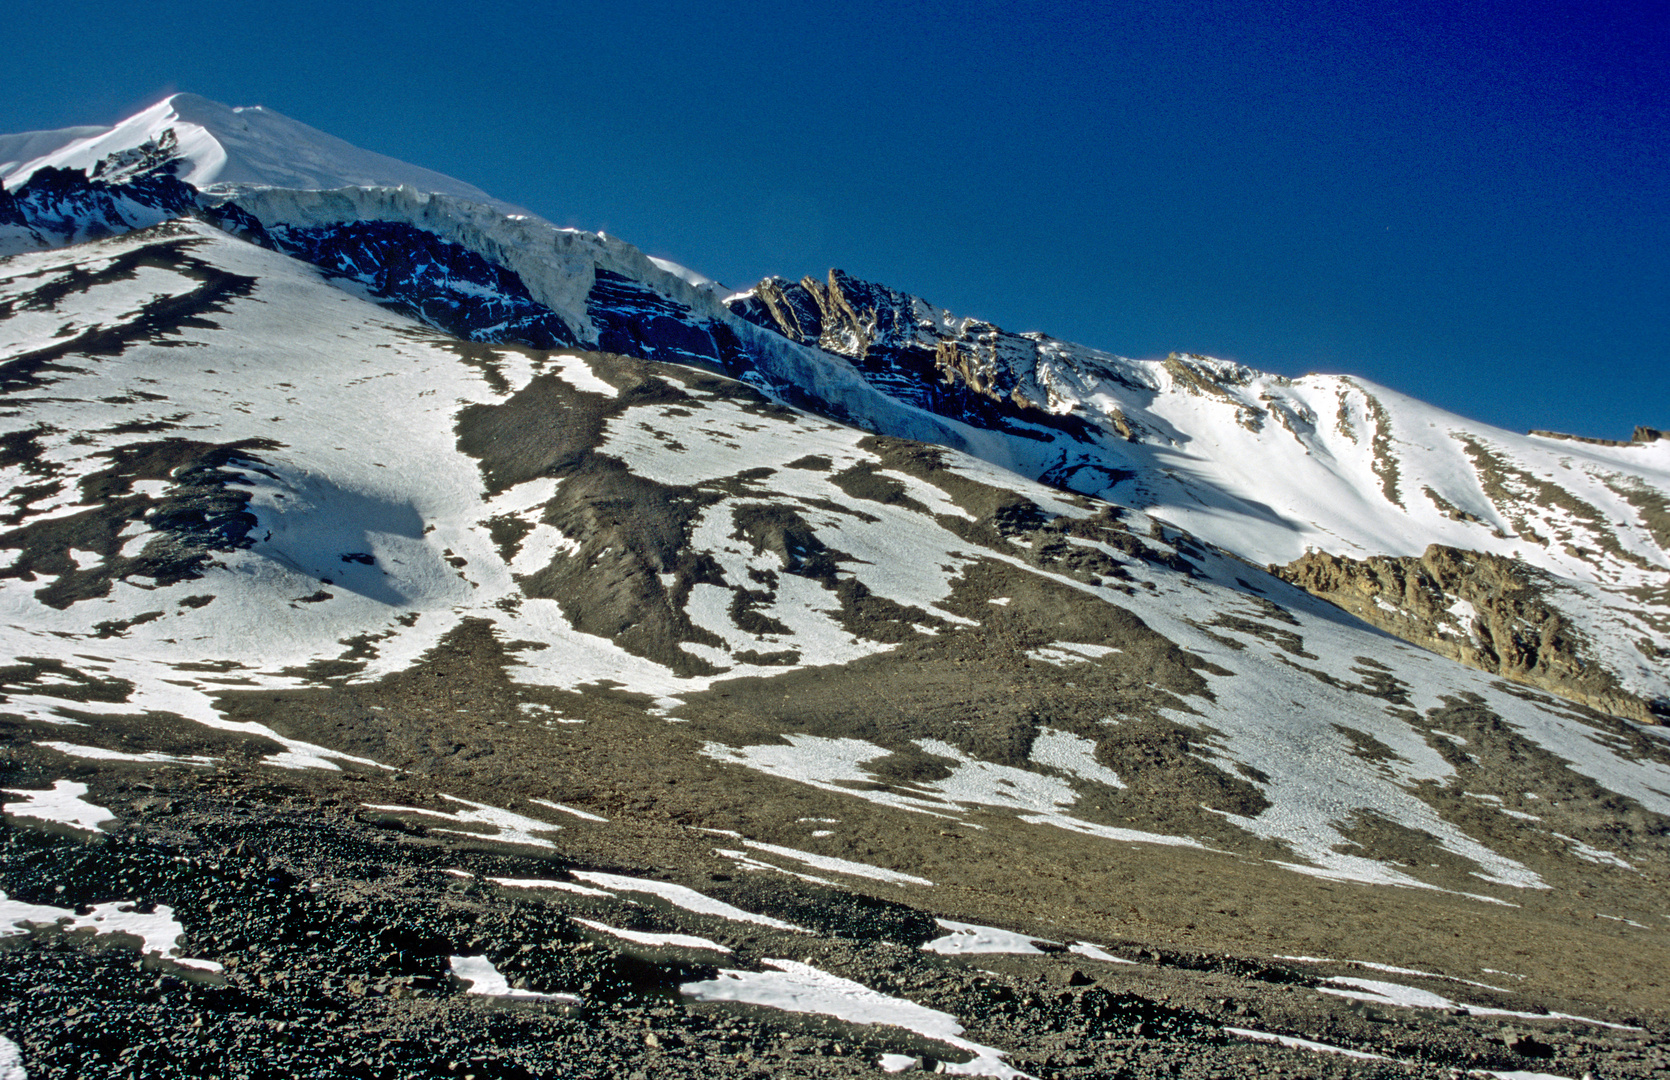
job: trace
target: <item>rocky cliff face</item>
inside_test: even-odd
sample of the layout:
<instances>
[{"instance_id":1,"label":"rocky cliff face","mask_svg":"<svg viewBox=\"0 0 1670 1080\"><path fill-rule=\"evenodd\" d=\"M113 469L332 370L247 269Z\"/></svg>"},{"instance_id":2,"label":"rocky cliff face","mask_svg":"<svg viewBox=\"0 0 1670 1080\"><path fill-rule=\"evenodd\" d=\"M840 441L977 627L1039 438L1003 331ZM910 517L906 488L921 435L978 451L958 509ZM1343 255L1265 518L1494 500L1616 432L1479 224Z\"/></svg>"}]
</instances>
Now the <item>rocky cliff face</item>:
<instances>
[{"instance_id":1,"label":"rocky cliff face","mask_svg":"<svg viewBox=\"0 0 1670 1080\"><path fill-rule=\"evenodd\" d=\"M809 276L794 284L776 276L765 279L749 292L726 301L732 311L749 321L793 340L848 358L871 385L896 400L981 427L1007 429L1012 434L1026 434L1030 425L1046 429L1035 436L1044 441L1061 431L1093 439L1090 426L1080 417L1055 413L1033 378L1041 358L1038 341L977 319L952 317L920 299L832 268L825 283Z\"/></svg>"},{"instance_id":2,"label":"rocky cliff face","mask_svg":"<svg viewBox=\"0 0 1670 1080\"><path fill-rule=\"evenodd\" d=\"M1652 724L1670 719L1670 700L1643 697L1624 690L1595 652L1594 644L1550 598L1560 587L1552 576L1515 559L1433 544L1419 558L1382 556L1358 559L1314 551L1271 572L1383 630L1464 664L1576 700L1602 711Z\"/></svg>"},{"instance_id":3,"label":"rocky cliff face","mask_svg":"<svg viewBox=\"0 0 1670 1080\"><path fill-rule=\"evenodd\" d=\"M140 175L124 170L112 170L114 178L91 177L74 170L44 168L36 171L28 182L12 190L0 190L0 255L55 247L147 227L200 210L197 192L164 169Z\"/></svg>"},{"instance_id":4,"label":"rocky cliff face","mask_svg":"<svg viewBox=\"0 0 1670 1080\"><path fill-rule=\"evenodd\" d=\"M350 221L328 226L308 227L274 226L264 244L359 283L389 306L465 340L516 342L538 348L553 348L577 343L572 330L553 312L534 300L519 276L468 249L399 221Z\"/></svg>"}]
</instances>

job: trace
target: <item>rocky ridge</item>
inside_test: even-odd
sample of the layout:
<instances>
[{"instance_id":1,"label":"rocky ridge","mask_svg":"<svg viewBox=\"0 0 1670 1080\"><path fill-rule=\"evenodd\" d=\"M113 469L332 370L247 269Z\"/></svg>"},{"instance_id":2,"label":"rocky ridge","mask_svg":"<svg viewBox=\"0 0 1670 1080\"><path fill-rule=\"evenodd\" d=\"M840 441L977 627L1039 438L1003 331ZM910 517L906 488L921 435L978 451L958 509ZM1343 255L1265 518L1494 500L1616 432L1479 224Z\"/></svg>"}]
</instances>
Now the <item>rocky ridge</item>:
<instances>
[{"instance_id":1,"label":"rocky ridge","mask_svg":"<svg viewBox=\"0 0 1670 1080\"><path fill-rule=\"evenodd\" d=\"M784 336L849 358L868 381L893 398L981 427L1028 433L1062 452L1048 468L1032 472L1047 482L1124 501L1199 527L1143 458L1163 459L1200 437L1199 426L1169 422L1161 405L1166 393L1200 400L1266 448L1271 441L1303 447L1305 458L1337 458L1365 440L1371 452L1362 480L1392 508L1396 537L1352 538L1330 529L1280 572L1286 579L1392 633L1464 663L1648 723L1670 714L1670 687L1659 674L1670 651L1667 629L1663 484L1656 462L1641 458L1649 473L1618 469L1619 458L1584 467L1637 523L1635 538L1614 531L1618 517L1566 486L1572 462L1527 471L1498 435L1463 432L1453 418L1442 418L1478 487L1471 492L1451 474L1443 483L1423 482L1415 503L1399 448L1408 425L1395 422L1382 393L1344 379L1330 381L1339 406L1329 426L1313 395L1299 396L1294 382L1206 358L1175 354L1156 364L1138 364L1031 334L1019 335L935 308L920 299L831 270L827 282L770 279L727 301L733 311ZM1417 529L1411 511L1442 515L1455 544L1431 544L1424 555L1397 551ZM1513 586L1478 586L1476 574L1433 573L1432 552L1443 550ZM1202 534L1246 557L1282 548L1208 524ZM1478 632L1458 632L1450 611L1472 603L1486 612ZM1657 440L1657 431L1639 427L1631 441L1575 440L1595 446L1643 448ZM1597 604L1591 585L1600 584L1617 599ZM1599 565L1610 551L1624 565L1613 571ZM1599 643L1621 638L1629 643L1622 654ZM1618 618L1618 600L1635 609L1632 617ZM1210 502L1198 488L1189 494L1195 503ZM1570 439L1546 431L1532 437Z\"/></svg>"}]
</instances>

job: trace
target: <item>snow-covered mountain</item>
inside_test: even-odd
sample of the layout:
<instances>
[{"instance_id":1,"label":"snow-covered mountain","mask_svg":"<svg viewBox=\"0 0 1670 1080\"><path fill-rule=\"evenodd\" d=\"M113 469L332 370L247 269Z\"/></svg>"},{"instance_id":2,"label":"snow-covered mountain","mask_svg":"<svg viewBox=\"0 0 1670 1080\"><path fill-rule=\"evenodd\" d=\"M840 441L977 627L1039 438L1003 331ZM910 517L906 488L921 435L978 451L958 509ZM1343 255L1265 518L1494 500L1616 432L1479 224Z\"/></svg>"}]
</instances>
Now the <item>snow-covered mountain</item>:
<instances>
[{"instance_id":1,"label":"snow-covered mountain","mask_svg":"<svg viewBox=\"0 0 1670 1080\"><path fill-rule=\"evenodd\" d=\"M1150 511L1257 564L1289 564L1314 551L1334 561L1318 568L1315 556L1289 574L1393 632L1490 670L1643 720L1670 702L1670 609L1663 600L1670 576L1662 515L1670 485L1670 441L1611 446L1514 434L1465 420L1360 380L1319 375L1295 381L1193 356L1142 363L1043 338L1021 337L931 308L920 300L832 274L829 325L811 336L772 316L760 295L782 287L771 282L728 299L654 263L622 241L500 215L420 193L361 189L331 193L253 192L230 205L272 226L279 245L330 267L328 249L364 220L405 224L442 241L511 271L521 286L494 293L545 309L572 332L520 333L501 322L430 321L478 339L576 343L662 361L703 364L752 382L782 398L876 431L956 447L1032 478ZM1520 572L1502 575L1426 573L1416 564L1432 545L1517 561ZM455 272L430 259L430 277L376 290L387 299L445 290ZM1356 565L1375 555L1401 560L1389 575ZM285 239L310 236L311 253Z\"/></svg>"},{"instance_id":2,"label":"snow-covered mountain","mask_svg":"<svg viewBox=\"0 0 1670 1080\"><path fill-rule=\"evenodd\" d=\"M710 280L602 235L561 229L507 208L465 184L355 149L264 109L235 110L179 94L104 133L82 136L13 170L0 224L19 251L155 224L187 212L360 282L375 296L462 337L546 347L575 344L663 361L702 364L750 381L778 397L878 432L953 446L1039 481L1146 510L1258 565L1281 564L1287 577L1388 631L1472 665L1644 721L1670 710L1670 536L1664 524L1670 481L1670 439L1618 444L1501 432L1358 379L1317 375L1295 380L1193 355L1140 362L1035 334L1019 335L833 270L827 282L770 280L728 297ZM16 138L39 149L42 133Z\"/></svg>"},{"instance_id":3,"label":"snow-covered mountain","mask_svg":"<svg viewBox=\"0 0 1670 1080\"><path fill-rule=\"evenodd\" d=\"M733 293L612 237L558 228L455 191L205 180L208 137L243 162L279 158L292 123L266 111L243 143L226 140L223 107L180 96L98 137L102 158L43 152L0 202L14 253L0 263L0 717L8 820L53 818L79 836L111 822L200 848L229 828L321 822L454 871L469 903L532 888L568 944L630 951L646 1000L739 1001L915 1033L862 1067L933 1057L971 1075L1022 1075L996 1038L1041 1038L1031 1015L954 963L884 996L870 982L877 956L1063 952L1117 971L1111 941L1207 951L1277 1010L1299 964L1358 957L1413 977L1438 967L1476 990L1487 964L1523 983L1473 1007L1525 1020L1574 1000L1651 1013L1664 946L1659 883L1670 869L1670 741L1644 720L1665 691L1668 441L1614 446L1498 432L1362 382L1319 375L1293 381L1194 356L1142 362L988 325L842 274ZM524 922L476 913L419 945L366 944L366 962L442 995L450 977L512 993L498 969L542 948ZM130 898L40 871L61 855L23 845L1 868L0 932ZM339 875L344 896L410 877L326 847L289 868L297 909ZM205 932L190 961L249 965L237 993L284 993L244 929ZM1273 1035L1222 1003L1162 1038L1243 1042ZM1433 993L1339 976L1352 1008L1459 1007ZM1119 1067L1087 1011L1137 1012L1071 997L1082 1076ZM349 960L322 947L290 964L321 1001L345 1000ZM523 994L603 999L602 979L562 965L531 969ZM147 895L207 927L230 917L161 878ZM1014 1017L975 1041L952 1017ZM1413 1066L1409 1043L1349 1037ZM746 915L765 937L713 936Z\"/></svg>"},{"instance_id":4,"label":"snow-covered mountain","mask_svg":"<svg viewBox=\"0 0 1670 1080\"><path fill-rule=\"evenodd\" d=\"M824 784L889 753L937 754L971 774L878 802L958 817L957 801L1013 808L1041 824L1132 842L1201 844L1155 822L1135 831L1075 816L1075 782L1122 790L1134 765L1110 769L1123 725L1202 726L1200 776L1260 775L1184 818L1222 847L1240 830L1287 845L1310 873L1426 887L1423 876L1335 850L1363 811L1430 835L1488 884L1540 888L1539 875L1457 831L1408 789L1455 773L1421 723L1386 713L1387 696L1422 716L1466 695L1587 777L1669 815L1670 768L1617 759L1563 711L1385 636L1145 514L1031 483L964 454L887 440L774 404L739 382L602 355L468 347L333 288L315 269L197 224L180 224L63 251L14 257L7 267L4 375L15 401L1 592L10 655L33 658L9 707L45 723L87 709L39 692L66 679L117 681L130 688L113 711L170 711L221 727L214 699L232 670L247 686L298 689L319 664L358 682L395 674L472 620L515 646L511 682L576 694L608 682L673 714L724 680L775 680L904 652L920 663L1001 631L1014 652L991 663L1064 672L1113 690L1135 653L1147 683L1019 727L946 726L923 715L800 740L798 752L710 745L714 758ZM279 763L328 763L332 752L280 739ZM1398 766L1353 755L1357 736L1395 749ZM79 655L103 640L121 644L91 668ZM1272 711L1269 702L1323 699L1328 708ZM217 673L201 679L181 673L182 653ZM1035 790L1005 792L1006 769Z\"/></svg>"},{"instance_id":5,"label":"snow-covered mountain","mask_svg":"<svg viewBox=\"0 0 1670 1080\"><path fill-rule=\"evenodd\" d=\"M187 92L173 95L109 128L79 127L0 137L0 178L8 189L17 189L43 168L69 169L112 181L166 159L179 180L201 190L229 190L248 186L330 190L347 186L409 187L482 202L508 212L522 212L463 181L360 148L261 106L232 108Z\"/></svg>"},{"instance_id":6,"label":"snow-covered mountain","mask_svg":"<svg viewBox=\"0 0 1670 1080\"><path fill-rule=\"evenodd\" d=\"M1616 446L1510 433L1470 421L1361 380L1325 375L1292 380L1197 356L1138 361L952 316L915 298L833 272L828 285L767 282L729 298L619 241L410 190L350 189L327 193L265 189L216 205L267 224L274 246L367 282L376 296L422 311L418 297L448 294L459 276L480 296L547 314L543 326L521 332L497 312L472 320L430 304L430 323L479 340L577 344L667 362L701 364L746 380L782 399L877 432L954 447L1031 478L1149 511L1256 564L1292 564L1287 575L1391 631L1469 663L1641 720L1661 714L1670 700L1670 564L1663 516L1670 485L1670 440ZM436 242L449 246L418 261L405 281L377 280ZM405 232L370 252L360 238L368 223ZM1476 573L1477 558L1514 560L1511 573ZM489 284L475 265L483 261L509 274ZM1461 570L1432 573L1447 558Z\"/></svg>"},{"instance_id":7,"label":"snow-covered mountain","mask_svg":"<svg viewBox=\"0 0 1670 1080\"><path fill-rule=\"evenodd\" d=\"M1143 509L1255 563L1282 565L1284 575L1386 629L1469 663L1643 720L1670 713L1670 441L1644 429L1632 443L1607 443L1542 433L1523 436L1474 422L1357 378L1321 375L1292 379L1194 355L1139 362L1035 334L1017 335L833 270L827 282L768 280L727 302L739 315L853 360L868 380L894 398L986 429L1015 433L1007 466L1055 485Z\"/></svg>"}]
</instances>

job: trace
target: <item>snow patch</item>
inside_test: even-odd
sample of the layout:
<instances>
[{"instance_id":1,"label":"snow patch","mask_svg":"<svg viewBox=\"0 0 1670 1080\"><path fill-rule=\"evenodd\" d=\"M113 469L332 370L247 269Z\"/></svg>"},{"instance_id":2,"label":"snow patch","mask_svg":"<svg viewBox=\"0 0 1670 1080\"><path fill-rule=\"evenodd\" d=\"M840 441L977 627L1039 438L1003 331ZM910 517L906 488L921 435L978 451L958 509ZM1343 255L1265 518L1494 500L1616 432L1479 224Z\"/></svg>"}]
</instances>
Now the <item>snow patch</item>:
<instances>
[{"instance_id":1,"label":"snow patch","mask_svg":"<svg viewBox=\"0 0 1670 1080\"><path fill-rule=\"evenodd\" d=\"M1389 1060L1382 1055L1348 1049L1295 1036L1283 1035L1236 1027L1224 1027L1223 1032L1251 1040L1274 1043L1293 1048L1340 1055L1363 1060Z\"/></svg>"},{"instance_id":2,"label":"snow patch","mask_svg":"<svg viewBox=\"0 0 1670 1080\"><path fill-rule=\"evenodd\" d=\"M933 882L927 879L901 872L834 857L805 852L782 846L744 839L743 843L750 848L798 861L820 870L867 878L892 884L906 884L932 886Z\"/></svg>"},{"instance_id":3,"label":"snow patch","mask_svg":"<svg viewBox=\"0 0 1670 1080\"><path fill-rule=\"evenodd\" d=\"M616 928L603 923L576 917L573 922L636 944L653 947L677 947L699 949L722 953L731 953L731 949L705 938L677 933L655 933Z\"/></svg>"},{"instance_id":4,"label":"snow patch","mask_svg":"<svg viewBox=\"0 0 1670 1080\"><path fill-rule=\"evenodd\" d=\"M1121 789L1127 787L1114 771L1096 761L1094 755L1096 743L1092 740L1043 726L1034 740L1030 754L1030 761L1083 779L1100 783L1112 788Z\"/></svg>"},{"instance_id":5,"label":"snow patch","mask_svg":"<svg viewBox=\"0 0 1670 1080\"><path fill-rule=\"evenodd\" d=\"M1368 1003L1398 1007L1449 1010L1464 1009L1472 1015L1509 1017L1525 1019L1545 1019L1568 1020L1619 1030L1642 1030L1637 1027L1557 1012L1536 1012L1498 1009L1458 1003L1443 996L1421 989L1383 981L1348 977L1330 977L1327 982L1336 985L1315 987L1318 992Z\"/></svg>"},{"instance_id":6,"label":"snow patch","mask_svg":"<svg viewBox=\"0 0 1670 1080\"><path fill-rule=\"evenodd\" d=\"M643 893L656 896L673 905L698 914L709 915L733 921L751 923L781 930L808 933L812 932L792 923L745 911L689 888L671 883L591 871L570 871L571 876L600 887L616 891Z\"/></svg>"},{"instance_id":7,"label":"snow patch","mask_svg":"<svg viewBox=\"0 0 1670 1080\"><path fill-rule=\"evenodd\" d=\"M1110 654L1120 652L1119 648L1090 644L1067 642L1055 642L1050 645L1029 650L1024 655L1031 659L1062 667L1089 662Z\"/></svg>"},{"instance_id":8,"label":"snow patch","mask_svg":"<svg viewBox=\"0 0 1670 1080\"><path fill-rule=\"evenodd\" d=\"M533 798L530 802L566 813L583 820L601 823L606 823L609 819L565 805L543 799Z\"/></svg>"},{"instance_id":9,"label":"snow patch","mask_svg":"<svg viewBox=\"0 0 1670 1080\"><path fill-rule=\"evenodd\" d=\"M789 733L782 736L787 745L765 744L741 749L708 742L701 751L705 756L882 805L945 818L962 816L968 805L997 807L1017 811L1022 822L1049 825L1114 841L1205 848L1194 839L1101 825L1074 818L1061 811L1079 798L1070 785L1058 777L975 759L941 740L916 740L920 749L953 762L951 775L939 780L914 784L905 789L851 788L845 784L877 785L877 778L862 765L889 756L890 751L862 740ZM1076 743L1046 741L1046 747L1056 747L1064 761L1083 765Z\"/></svg>"},{"instance_id":10,"label":"snow patch","mask_svg":"<svg viewBox=\"0 0 1670 1080\"><path fill-rule=\"evenodd\" d=\"M922 950L945 955L960 955L989 953L1041 955L1045 952L1034 943L1059 944L1054 942L996 928L936 918L937 925L952 932L924 944Z\"/></svg>"},{"instance_id":11,"label":"snow patch","mask_svg":"<svg viewBox=\"0 0 1670 1080\"><path fill-rule=\"evenodd\" d=\"M497 830L492 834L485 834L475 829L466 828L431 826L433 831L450 833L475 839L555 849L556 844L533 834L559 831L560 826L485 804L442 793L441 798L465 805L470 809L451 812L389 804L364 804L367 808L385 811L420 815L448 821L460 826L485 826Z\"/></svg>"},{"instance_id":12,"label":"snow patch","mask_svg":"<svg viewBox=\"0 0 1670 1080\"><path fill-rule=\"evenodd\" d=\"M452 975L467 984L466 994L526 1000L550 1000L573 1003L582 1000L575 995L563 993L545 993L512 988L506 979L486 956L453 956L448 959Z\"/></svg>"},{"instance_id":13,"label":"snow patch","mask_svg":"<svg viewBox=\"0 0 1670 1080\"><path fill-rule=\"evenodd\" d=\"M1609 865L1633 871L1634 867L1614 853L1593 847L1574 838L1554 831L1553 836L1568 843L1574 855L1585 861L1599 865Z\"/></svg>"},{"instance_id":14,"label":"snow patch","mask_svg":"<svg viewBox=\"0 0 1670 1080\"><path fill-rule=\"evenodd\" d=\"M140 912L134 902L113 902L95 905L84 916L68 909L10 900L4 892L0 892L0 937L15 936L27 933L30 927L59 927L66 933L89 931L94 935L122 935L139 939L142 953L158 955L181 966L212 972L222 971L222 965L214 961L182 956L178 942L185 930L174 917L173 908L158 903L152 912Z\"/></svg>"},{"instance_id":15,"label":"snow patch","mask_svg":"<svg viewBox=\"0 0 1670 1080\"><path fill-rule=\"evenodd\" d=\"M504 887L550 889L591 897L613 897L613 893L600 889L596 889L561 880L502 877L488 877L487 880Z\"/></svg>"},{"instance_id":16,"label":"snow patch","mask_svg":"<svg viewBox=\"0 0 1670 1080\"><path fill-rule=\"evenodd\" d=\"M129 753L63 742L37 741L35 745L54 750L69 756L87 759L159 764L181 764L197 766L213 765L217 758L197 755L183 757L160 752Z\"/></svg>"},{"instance_id":17,"label":"snow patch","mask_svg":"<svg viewBox=\"0 0 1670 1080\"><path fill-rule=\"evenodd\" d=\"M28 1080L27 1071L23 1065L21 1048L6 1037L0 1035L0 1080Z\"/></svg>"},{"instance_id":18,"label":"snow patch","mask_svg":"<svg viewBox=\"0 0 1670 1080\"><path fill-rule=\"evenodd\" d=\"M1116 956L1095 945L1084 941L1080 941L1068 946L1068 952L1101 961L1122 964L1135 965L1135 961Z\"/></svg>"},{"instance_id":19,"label":"snow patch","mask_svg":"<svg viewBox=\"0 0 1670 1080\"><path fill-rule=\"evenodd\" d=\"M788 869L756 858L743 851L731 849L715 848L716 853L735 862L739 869L750 872L765 871L779 873L802 880L834 888L842 887L835 882L829 879Z\"/></svg>"},{"instance_id":20,"label":"snow patch","mask_svg":"<svg viewBox=\"0 0 1670 1080\"><path fill-rule=\"evenodd\" d=\"M1347 960L1336 960L1324 958L1299 956L1276 956L1275 959L1292 962L1319 964L1340 964L1387 973L1449 981L1502 993L1513 992L1503 988L1454 976L1374 962ZM1492 969L1483 969L1488 972Z\"/></svg>"},{"instance_id":21,"label":"snow patch","mask_svg":"<svg viewBox=\"0 0 1670 1080\"><path fill-rule=\"evenodd\" d=\"M699 1001L746 1003L790 1012L826 1015L852 1024L896 1026L970 1054L973 1060L962 1063L942 1062L939 1069L946 1074L1022 1079L1028 1076L1003 1061L1005 1052L973 1042L963 1037L964 1028L953 1016L903 999L881 994L858 983L792 960L766 959L761 963L772 970L760 972L721 969L715 979L682 984L680 992Z\"/></svg>"},{"instance_id":22,"label":"snow patch","mask_svg":"<svg viewBox=\"0 0 1670 1080\"><path fill-rule=\"evenodd\" d=\"M87 832L101 832L100 824L117 819L115 815L105 808L87 802L82 798L89 790L86 784L68 780L57 780L51 789L41 790L13 789L0 789L4 794L24 796L23 801L11 800L0 800L0 805L8 815L66 825L74 829Z\"/></svg>"}]
</instances>

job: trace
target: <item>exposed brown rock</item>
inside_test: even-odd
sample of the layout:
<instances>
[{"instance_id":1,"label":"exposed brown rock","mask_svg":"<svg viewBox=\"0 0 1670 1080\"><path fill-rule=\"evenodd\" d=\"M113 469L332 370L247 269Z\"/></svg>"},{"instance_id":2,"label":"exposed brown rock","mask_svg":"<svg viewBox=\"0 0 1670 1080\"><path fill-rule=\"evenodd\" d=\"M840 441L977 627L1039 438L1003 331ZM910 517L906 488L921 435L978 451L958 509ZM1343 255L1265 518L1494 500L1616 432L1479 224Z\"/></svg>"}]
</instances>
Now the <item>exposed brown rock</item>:
<instances>
[{"instance_id":1,"label":"exposed brown rock","mask_svg":"<svg viewBox=\"0 0 1670 1080\"><path fill-rule=\"evenodd\" d=\"M1663 723L1670 714L1670 702L1648 701L1626 691L1594 653L1592 643L1546 599L1552 586L1544 573L1516 559L1433 544L1419 557L1374 556L1364 560L1312 551L1285 566L1271 565L1271 572L1387 632L1464 664L1557 694L1611 714L1647 723ZM1472 615L1456 613L1458 600L1472 605Z\"/></svg>"},{"instance_id":2,"label":"exposed brown rock","mask_svg":"<svg viewBox=\"0 0 1670 1080\"><path fill-rule=\"evenodd\" d=\"M1650 443L1670 437L1670 433L1643 425L1637 425L1634 429L1630 440L1620 440L1588 437L1543 429L1532 429L1527 433L1532 436L1605 446L1620 447Z\"/></svg>"},{"instance_id":3,"label":"exposed brown rock","mask_svg":"<svg viewBox=\"0 0 1670 1080\"><path fill-rule=\"evenodd\" d=\"M1532 436L1597 445L1615 447L1633 445L1630 441L1588 437L1545 429L1530 429L1528 434ZM1637 437L1634 442L1649 441L1640 438L1638 434L1644 430L1652 430L1637 427Z\"/></svg>"}]
</instances>

